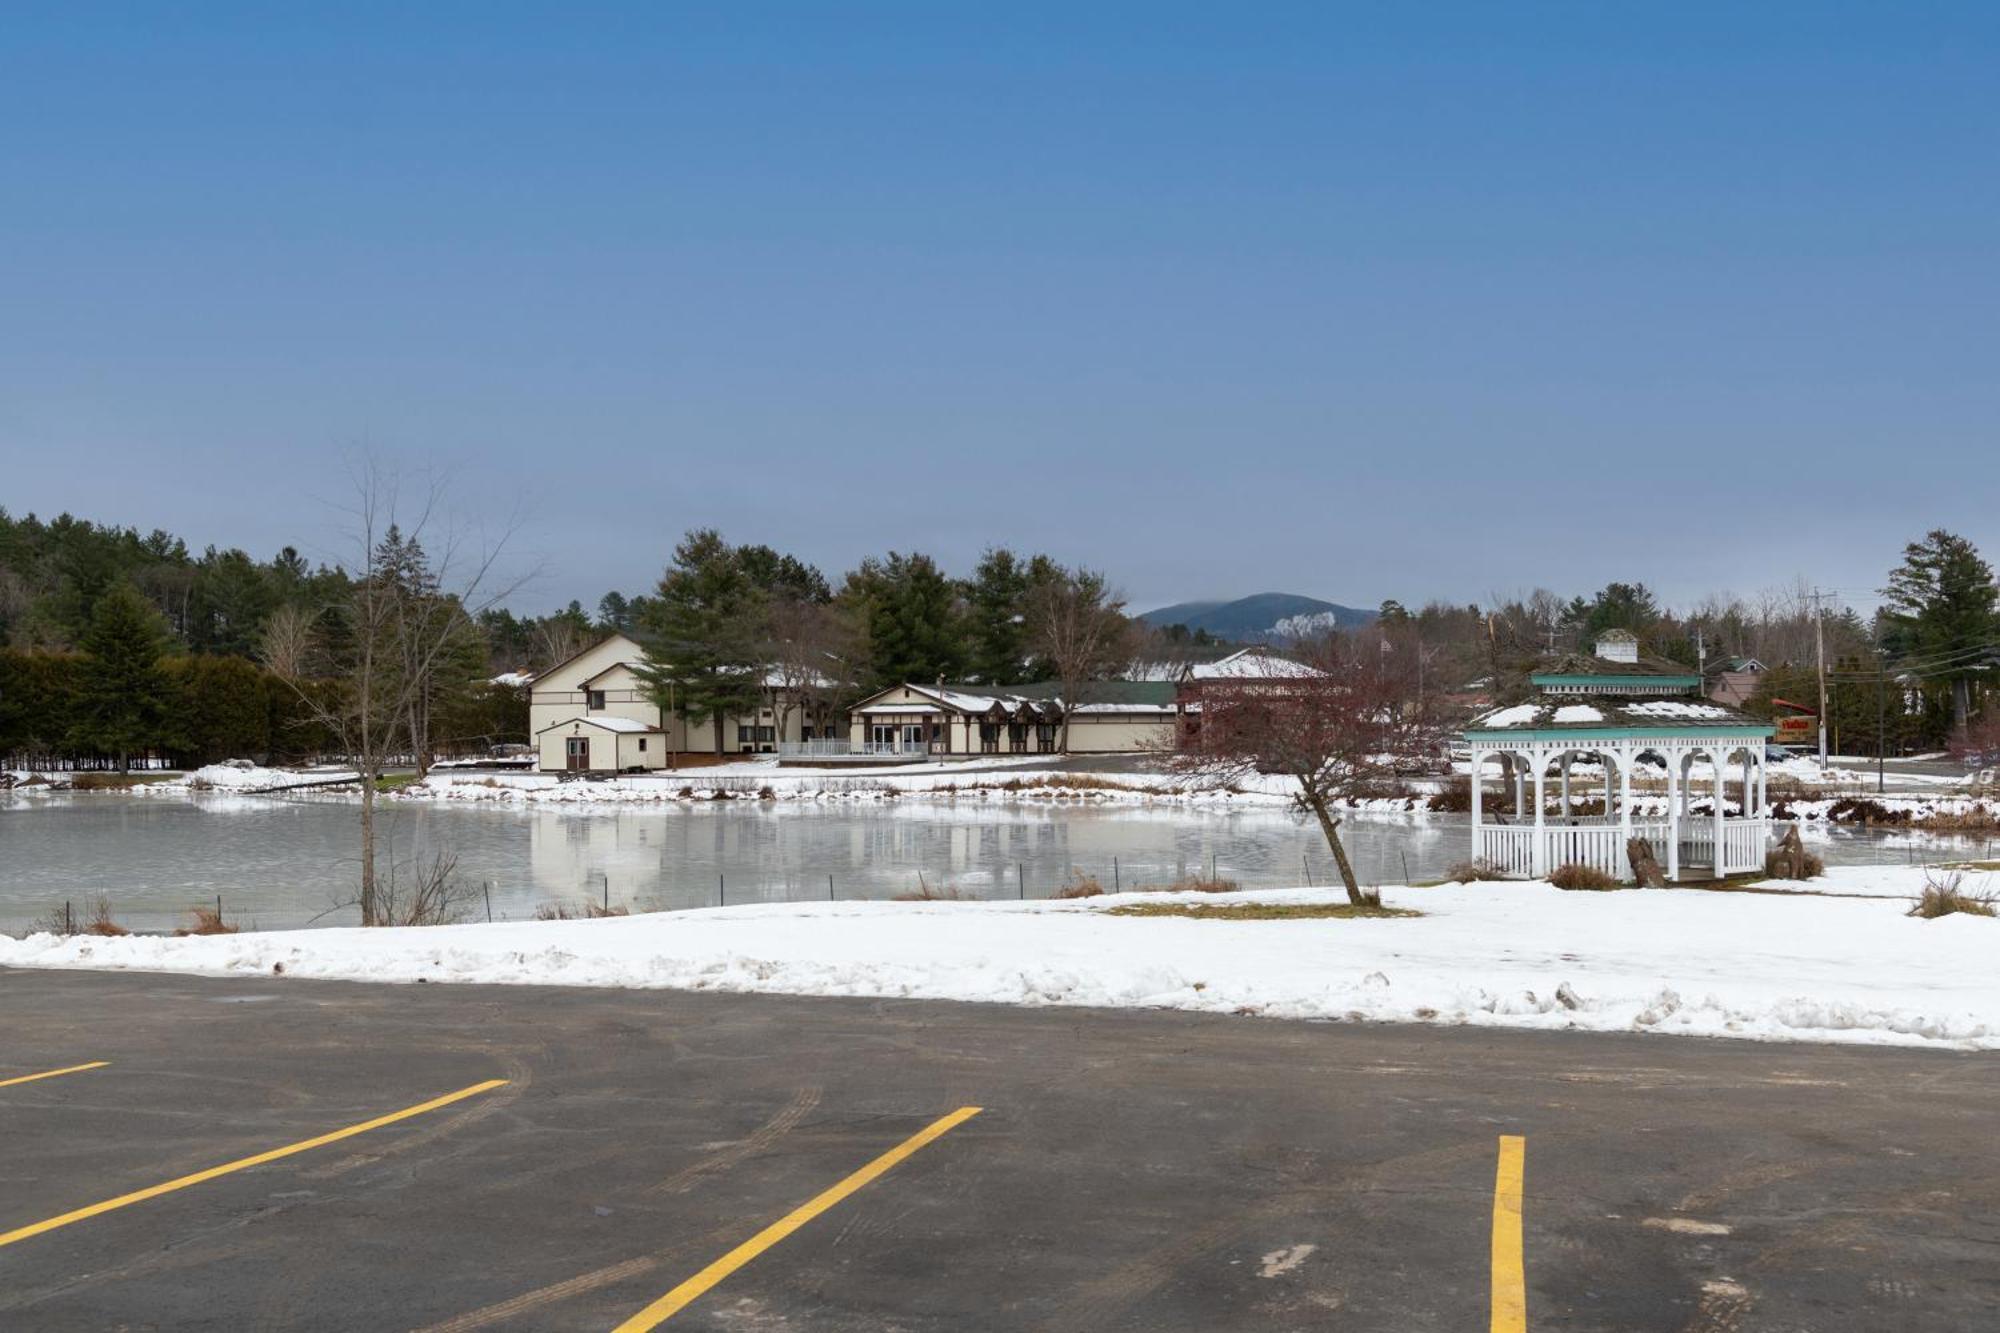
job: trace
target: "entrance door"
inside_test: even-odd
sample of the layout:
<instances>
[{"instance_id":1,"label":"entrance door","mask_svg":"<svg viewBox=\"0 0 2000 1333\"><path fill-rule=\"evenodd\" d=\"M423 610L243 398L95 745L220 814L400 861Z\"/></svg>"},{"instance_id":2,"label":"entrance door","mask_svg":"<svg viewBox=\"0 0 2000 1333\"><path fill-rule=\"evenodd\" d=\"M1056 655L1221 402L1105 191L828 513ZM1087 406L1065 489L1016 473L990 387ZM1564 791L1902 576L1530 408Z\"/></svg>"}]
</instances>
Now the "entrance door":
<instances>
[{"instance_id":1,"label":"entrance door","mask_svg":"<svg viewBox=\"0 0 2000 1333\"><path fill-rule=\"evenodd\" d=\"M926 747L924 726L920 724L910 724L902 727L902 753L923 753Z\"/></svg>"},{"instance_id":2,"label":"entrance door","mask_svg":"<svg viewBox=\"0 0 2000 1333\"><path fill-rule=\"evenodd\" d=\"M590 769L589 756L590 739L583 736L566 737L566 768L571 771L586 771Z\"/></svg>"}]
</instances>

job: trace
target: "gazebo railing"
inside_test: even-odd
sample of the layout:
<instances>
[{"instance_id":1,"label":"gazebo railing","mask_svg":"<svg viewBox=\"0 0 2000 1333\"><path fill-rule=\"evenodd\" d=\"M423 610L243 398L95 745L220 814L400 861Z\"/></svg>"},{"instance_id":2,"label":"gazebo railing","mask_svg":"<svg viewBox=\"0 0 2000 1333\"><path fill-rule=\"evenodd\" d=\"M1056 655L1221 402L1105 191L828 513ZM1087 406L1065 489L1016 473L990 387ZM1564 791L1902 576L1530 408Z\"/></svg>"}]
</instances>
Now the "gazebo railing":
<instances>
[{"instance_id":1,"label":"gazebo railing","mask_svg":"<svg viewBox=\"0 0 2000 1333\"><path fill-rule=\"evenodd\" d=\"M1530 877L1537 873L1535 850L1538 836L1545 851L1539 868L1542 874L1566 864L1587 864L1623 880L1631 876L1626 844L1627 836L1647 838L1663 867L1668 861L1668 842L1672 827L1666 819L1652 818L1632 821L1629 831L1615 818L1594 817L1546 823L1539 831L1533 824L1480 824L1474 854L1510 876ZM1725 819L1722 865L1715 867L1715 825L1712 817L1696 816L1680 823L1680 864L1710 869L1722 875L1749 873L1762 867L1770 823L1765 817Z\"/></svg>"}]
</instances>

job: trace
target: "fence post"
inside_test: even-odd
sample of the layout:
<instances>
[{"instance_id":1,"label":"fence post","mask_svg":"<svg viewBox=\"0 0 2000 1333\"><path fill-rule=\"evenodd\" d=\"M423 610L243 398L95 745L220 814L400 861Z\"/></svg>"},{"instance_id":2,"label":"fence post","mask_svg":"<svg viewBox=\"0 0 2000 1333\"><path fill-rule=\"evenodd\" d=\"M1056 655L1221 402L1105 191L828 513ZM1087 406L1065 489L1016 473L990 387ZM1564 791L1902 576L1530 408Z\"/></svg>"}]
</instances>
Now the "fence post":
<instances>
[{"instance_id":1,"label":"fence post","mask_svg":"<svg viewBox=\"0 0 2000 1333\"><path fill-rule=\"evenodd\" d=\"M726 881L724 873L720 871L718 873L718 906L726 906Z\"/></svg>"},{"instance_id":2,"label":"fence post","mask_svg":"<svg viewBox=\"0 0 2000 1333\"><path fill-rule=\"evenodd\" d=\"M482 881L482 891L485 903L486 918L489 924L492 920L492 915L490 895L490 881Z\"/></svg>"},{"instance_id":3,"label":"fence post","mask_svg":"<svg viewBox=\"0 0 2000 1333\"><path fill-rule=\"evenodd\" d=\"M1302 868L1304 873L1305 881L1307 887L1313 887L1313 883L1310 871L1309 858L1306 853L1302 853Z\"/></svg>"},{"instance_id":4,"label":"fence post","mask_svg":"<svg viewBox=\"0 0 2000 1333\"><path fill-rule=\"evenodd\" d=\"M1017 862L1017 879L1019 887L1019 898L1025 901L1025 876L1024 863Z\"/></svg>"},{"instance_id":5,"label":"fence post","mask_svg":"<svg viewBox=\"0 0 2000 1333\"><path fill-rule=\"evenodd\" d=\"M828 878L829 902L835 901L835 894L834 877L830 872Z\"/></svg>"},{"instance_id":6,"label":"fence post","mask_svg":"<svg viewBox=\"0 0 2000 1333\"><path fill-rule=\"evenodd\" d=\"M1122 892L1122 885L1119 859L1114 855L1114 892Z\"/></svg>"}]
</instances>

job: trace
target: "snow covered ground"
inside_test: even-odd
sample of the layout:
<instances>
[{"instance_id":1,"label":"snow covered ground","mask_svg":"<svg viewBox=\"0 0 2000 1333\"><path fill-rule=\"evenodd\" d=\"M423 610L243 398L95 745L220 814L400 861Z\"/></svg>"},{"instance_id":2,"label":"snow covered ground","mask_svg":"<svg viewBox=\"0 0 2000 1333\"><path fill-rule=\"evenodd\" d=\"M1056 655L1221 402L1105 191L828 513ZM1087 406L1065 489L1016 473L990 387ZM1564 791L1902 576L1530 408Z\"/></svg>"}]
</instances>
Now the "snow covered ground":
<instances>
[{"instance_id":1,"label":"snow covered ground","mask_svg":"<svg viewBox=\"0 0 2000 1333\"><path fill-rule=\"evenodd\" d=\"M1421 918L1366 920L1215 921L1107 916L1104 908L1134 902L1312 902L1329 900L1327 890L1288 890L1224 896L1133 894L1065 902L864 902L751 906L608 919L380 930L328 929L199 938L0 938L0 965L145 970L366 980L653 987L1060 1005L1156 1007L1289 1018L1375 1020L2000 1049L2000 920L1955 915L1927 922L1904 914L1923 884L1922 867L1847 868L1815 886L1850 897L1675 891L1564 893L1539 882L1387 889L1386 902L1422 912ZM1998 878L1975 871L1968 888Z\"/></svg>"}]
</instances>

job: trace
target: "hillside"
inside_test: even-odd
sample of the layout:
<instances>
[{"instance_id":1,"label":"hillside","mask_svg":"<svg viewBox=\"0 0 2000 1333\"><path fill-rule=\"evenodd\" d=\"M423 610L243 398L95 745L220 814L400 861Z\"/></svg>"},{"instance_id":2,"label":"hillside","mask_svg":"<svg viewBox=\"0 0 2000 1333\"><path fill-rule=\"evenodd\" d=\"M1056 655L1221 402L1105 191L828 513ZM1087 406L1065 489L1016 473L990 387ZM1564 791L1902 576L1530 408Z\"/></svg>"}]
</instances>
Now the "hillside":
<instances>
[{"instance_id":1,"label":"hillside","mask_svg":"<svg viewBox=\"0 0 2000 1333\"><path fill-rule=\"evenodd\" d=\"M1302 626L1294 622L1305 621L1304 632L1324 627L1328 616L1336 627L1346 628L1364 624L1374 618L1374 612L1297 594L1266 592L1230 601L1196 601L1179 603L1141 614L1138 619L1156 626L1183 624L1191 630L1203 630L1230 641L1251 642L1298 638Z\"/></svg>"}]
</instances>

